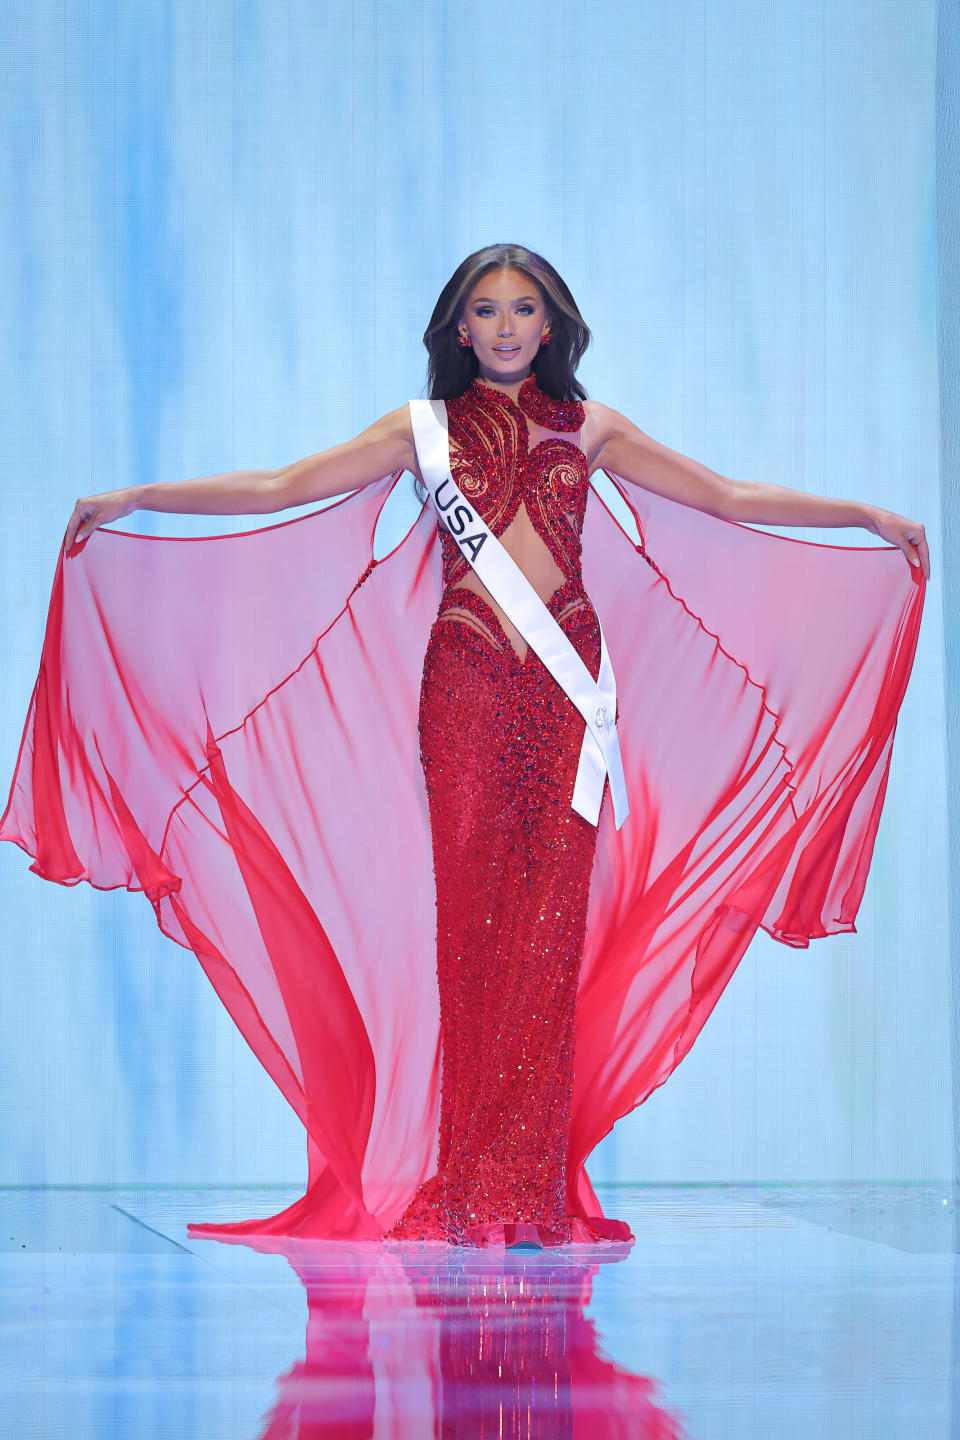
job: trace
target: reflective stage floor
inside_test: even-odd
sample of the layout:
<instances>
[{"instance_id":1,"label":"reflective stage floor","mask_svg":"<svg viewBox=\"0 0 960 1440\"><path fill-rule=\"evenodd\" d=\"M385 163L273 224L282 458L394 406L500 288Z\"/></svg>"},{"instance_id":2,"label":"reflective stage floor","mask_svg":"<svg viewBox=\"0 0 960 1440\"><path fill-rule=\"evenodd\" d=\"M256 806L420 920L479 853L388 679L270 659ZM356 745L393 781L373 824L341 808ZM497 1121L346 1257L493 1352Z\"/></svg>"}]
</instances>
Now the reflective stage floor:
<instances>
[{"instance_id":1,"label":"reflective stage floor","mask_svg":"<svg viewBox=\"0 0 960 1440\"><path fill-rule=\"evenodd\" d=\"M0 1189L2 1288L0 1295L0 1435L21 1440L96 1437L309 1440L330 1436L400 1440L560 1437L719 1440L877 1440L960 1436L955 1196L938 1186L785 1186L597 1187L607 1213L628 1220L638 1239L631 1249L457 1251L436 1247L316 1244L277 1254L187 1237L186 1222L271 1214L296 1197L296 1189Z\"/></svg>"}]
</instances>

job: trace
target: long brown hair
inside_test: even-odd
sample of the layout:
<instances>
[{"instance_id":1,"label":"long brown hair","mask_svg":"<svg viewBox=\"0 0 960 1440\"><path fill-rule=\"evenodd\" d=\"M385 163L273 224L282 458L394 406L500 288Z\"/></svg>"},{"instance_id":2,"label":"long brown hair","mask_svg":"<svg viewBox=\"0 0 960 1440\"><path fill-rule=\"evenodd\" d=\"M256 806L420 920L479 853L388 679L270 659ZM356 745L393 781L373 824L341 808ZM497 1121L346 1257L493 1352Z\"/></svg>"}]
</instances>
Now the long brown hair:
<instances>
[{"instance_id":1,"label":"long brown hair","mask_svg":"<svg viewBox=\"0 0 960 1440\"><path fill-rule=\"evenodd\" d=\"M473 349L459 345L457 328L474 285L486 274L495 269L508 268L522 272L536 284L543 299L550 324L550 345L541 347L531 365L540 389L555 399L570 401L587 399L587 392L574 373L592 336L564 280L545 258L519 244L496 244L484 247L463 260L441 292L422 340L429 354L427 380L428 398L447 400L462 394L480 371Z\"/></svg>"}]
</instances>

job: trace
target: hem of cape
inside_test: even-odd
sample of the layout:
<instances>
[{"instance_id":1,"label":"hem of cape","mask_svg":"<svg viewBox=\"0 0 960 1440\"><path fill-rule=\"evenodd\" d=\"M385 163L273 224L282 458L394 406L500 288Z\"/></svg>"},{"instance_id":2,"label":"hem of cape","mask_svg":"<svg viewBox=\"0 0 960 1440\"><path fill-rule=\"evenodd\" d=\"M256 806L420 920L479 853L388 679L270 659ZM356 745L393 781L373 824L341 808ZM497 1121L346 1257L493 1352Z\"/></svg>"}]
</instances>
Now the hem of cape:
<instances>
[{"instance_id":1,"label":"hem of cape","mask_svg":"<svg viewBox=\"0 0 960 1440\"><path fill-rule=\"evenodd\" d=\"M436 1237L392 1237L387 1230L379 1235L350 1236L311 1236L251 1228L274 1218L269 1216L247 1221L229 1222L187 1222L185 1227L189 1237L196 1240L212 1240L222 1243L245 1244L282 1253L292 1245L299 1247L336 1247L362 1245L376 1246L394 1253L478 1250L503 1250L519 1245L560 1252L611 1251L626 1253L637 1241L627 1222L603 1217L571 1217L575 1225L596 1230L608 1226L612 1232L620 1227L627 1233L578 1235L567 1240L555 1240L556 1232L537 1222L492 1222L488 1225L471 1227L464 1240Z\"/></svg>"}]
</instances>

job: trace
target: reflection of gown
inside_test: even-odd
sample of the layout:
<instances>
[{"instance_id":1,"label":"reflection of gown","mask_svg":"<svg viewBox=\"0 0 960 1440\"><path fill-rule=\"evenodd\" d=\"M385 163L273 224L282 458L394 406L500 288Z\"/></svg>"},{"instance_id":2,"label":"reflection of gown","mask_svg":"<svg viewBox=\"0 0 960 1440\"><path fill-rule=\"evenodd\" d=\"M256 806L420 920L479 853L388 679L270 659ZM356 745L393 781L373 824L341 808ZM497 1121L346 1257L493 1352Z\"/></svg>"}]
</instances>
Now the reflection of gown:
<instances>
[{"instance_id":1,"label":"reflection of gown","mask_svg":"<svg viewBox=\"0 0 960 1440\"><path fill-rule=\"evenodd\" d=\"M632 814L618 833L606 800L596 833L568 808L579 727L566 716L532 655L521 668L483 604L456 592L460 617L436 618L443 585L435 519L425 512L390 555L373 564L373 530L396 475L313 515L239 535L178 542L103 531L57 568L41 665L0 837L17 841L47 879L145 890L164 932L195 952L231 1015L308 1130L308 1193L280 1216L196 1232L378 1238L407 1211L402 1231L484 1241L508 1238L503 1227L534 1224L542 1241L622 1235L626 1228L603 1218L583 1163L610 1126L664 1082L696 1037L759 925L788 946L854 928L882 808L896 720L913 661L926 585L897 549L815 545L720 520L611 478L635 514L648 565L594 492L570 441L550 440L525 467L526 425L514 403L481 385L450 403L451 425L507 505L521 469L531 517L569 578L551 605L590 664L596 629L573 566L582 515L583 582L602 622L618 680L619 728ZM418 717L427 779L416 763ZM439 875L434 896L431 821ZM444 1106L440 1104L442 1009Z\"/></svg>"},{"instance_id":2,"label":"reflection of gown","mask_svg":"<svg viewBox=\"0 0 960 1440\"><path fill-rule=\"evenodd\" d=\"M369 1246L273 1240L251 1242L256 1248L283 1252L305 1287L308 1307L305 1357L277 1381L277 1395L260 1440L318 1440L322 1436L422 1440L423 1436L547 1440L583 1436L590 1440L679 1440L688 1433L676 1415L663 1406L658 1382L625 1370L603 1355L593 1320L586 1314L600 1266L626 1258L626 1246L592 1250L589 1261L574 1251L546 1256L506 1252L497 1256L461 1249L426 1255L416 1247L403 1247L406 1253L388 1255Z\"/></svg>"}]
</instances>

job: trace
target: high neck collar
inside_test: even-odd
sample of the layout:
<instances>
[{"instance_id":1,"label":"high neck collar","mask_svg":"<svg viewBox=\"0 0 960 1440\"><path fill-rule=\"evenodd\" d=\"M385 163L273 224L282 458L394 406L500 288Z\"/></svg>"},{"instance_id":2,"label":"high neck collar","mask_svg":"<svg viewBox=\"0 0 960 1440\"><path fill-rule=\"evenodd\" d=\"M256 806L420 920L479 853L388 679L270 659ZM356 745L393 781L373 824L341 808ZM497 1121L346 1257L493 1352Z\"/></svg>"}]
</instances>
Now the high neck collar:
<instances>
[{"instance_id":1,"label":"high neck collar","mask_svg":"<svg viewBox=\"0 0 960 1440\"><path fill-rule=\"evenodd\" d=\"M518 408L524 416L543 428L555 431L575 432L581 428L585 418L582 404L578 400L570 401L559 400L547 394L540 388L535 374L531 372L521 385L516 402L507 392L476 377L472 381L467 393L475 393L479 398L494 397L506 405Z\"/></svg>"}]
</instances>

